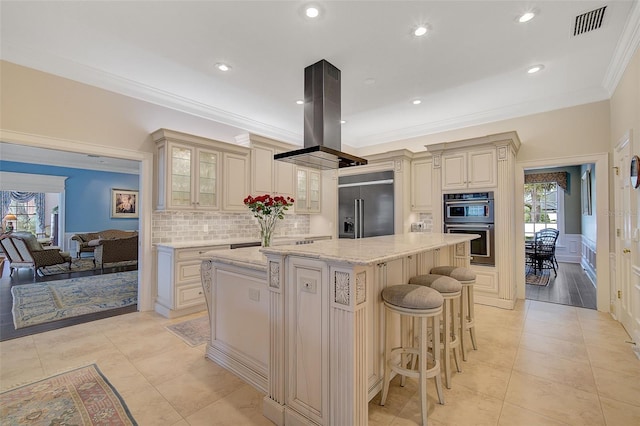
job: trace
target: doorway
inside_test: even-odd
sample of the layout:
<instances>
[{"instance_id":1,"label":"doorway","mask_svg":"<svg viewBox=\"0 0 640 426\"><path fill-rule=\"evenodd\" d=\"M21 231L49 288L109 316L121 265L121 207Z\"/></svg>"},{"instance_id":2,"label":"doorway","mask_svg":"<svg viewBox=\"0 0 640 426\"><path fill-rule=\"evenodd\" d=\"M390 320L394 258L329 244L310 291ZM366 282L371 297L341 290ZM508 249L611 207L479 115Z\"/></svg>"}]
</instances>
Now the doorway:
<instances>
[{"instance_id":1,"label":"doorway","mask_svg":"<svg viewBox=\"0 0 640 426\"><path fill-rule=\"evenodd\" d=\"M541 159L516 163L516 197L517 211L522 213L515 216L516 229L525 230L524 215L525 208L524 197L525 170L566 167L570 166L591 164L593 173L592 192L593 196L591 205L592 211L591 219L595 227L595 232L592 239L592 254L590 258L593 265L593 280L596 284L596 307L598 311L609 312L610 271L609 264L609 190L608 186L609 162L607 153L596 154L573 157ZM519 252L517 258L521 259L516 264L516 277L517 297L522 299L526 297L525 239L524 232L518 232L516 236L516 241ZM579 251L582 260L582 246ZM582 269L582 264L576 266Z\"/></svg>"}]
</instances>

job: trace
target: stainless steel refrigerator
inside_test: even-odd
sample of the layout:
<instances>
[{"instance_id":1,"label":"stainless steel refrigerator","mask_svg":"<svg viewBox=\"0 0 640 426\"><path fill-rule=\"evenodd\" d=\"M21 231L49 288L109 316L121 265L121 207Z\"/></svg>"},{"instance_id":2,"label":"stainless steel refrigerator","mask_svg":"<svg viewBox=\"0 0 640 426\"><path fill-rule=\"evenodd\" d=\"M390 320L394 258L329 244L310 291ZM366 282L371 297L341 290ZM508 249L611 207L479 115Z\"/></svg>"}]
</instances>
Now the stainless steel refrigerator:
<instances>
[{"instance_id":1,"label":"stainless steel refrigerator","mask_svg":"<svg viewBox=\"0 0 640 426\"><path fill-rule=\"evenodd\" d=\"M339 177L338 184L339 197L338 228L338 238L360 238L394 234L394 178L393 171L384 171L364 174Z\"/></svg>"}]
</instances>

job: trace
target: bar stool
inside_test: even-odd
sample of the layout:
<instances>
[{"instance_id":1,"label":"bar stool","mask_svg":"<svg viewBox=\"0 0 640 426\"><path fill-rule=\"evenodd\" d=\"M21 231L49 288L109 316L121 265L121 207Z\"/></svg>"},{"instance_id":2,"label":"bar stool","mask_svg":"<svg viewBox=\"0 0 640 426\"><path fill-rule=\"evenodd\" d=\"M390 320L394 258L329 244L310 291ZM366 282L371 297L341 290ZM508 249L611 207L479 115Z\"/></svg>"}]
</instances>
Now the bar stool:
<instances>
[{"instance_id":1,"label":"bar stool","mask_svg":"<svg viewBox=\"0 0 640 426\"><path fill-rule=\"evenodd\" d=\"M447 276L458 280L462 285L462 301L461 320L461 345L463 360L467 361L467 352L465 348L465 331L469 331L473 348L474 350L478 350L475 329L474 296L474 285L476 281L476 275L474 271L467 267L447 266L439 266L431 269L430 273Z\"/></svg>"},{"instance_id":2,"label":"bar stool","mask_svg":"<svg viewBox=\"0 0 640 426\"><path fill-rule=\"evenodd\" d=\"M462 284L453 278L441 275L427 274L411 277L408 284L415 284L429 287L437 291L442 295L444 300L443 311L443 336L442 340L444 348L444 367L446 383L447 388L451 389L451 353L455 361L457 371L461 372L457 350L460 346L458 318L461 301Z\"/></svg>"},{"instance_id":3,"label":"bar stool","mask_svg":"<svg viewBox=\"0 0 640 426\"><path fill-rule=\"evenodd\" d=\"M381 292L385 307L385 338L384 375L382 393L380 405L385 405L392 371L403 376L418 378L422 418L422 424L427 426L427 379L434 377L440 404L444 404L444 396L441 383L440 358L440 337L438 331L431 333L433 339L432 346L433 350L430 354L428 350L429 345L428 320L431 319L433 330L440 330L440 316L442 312L444 300L440 293L430 288L417 285L404 284L387 287ZM417 348L406 346L392 347L392 332L390 324L390 313L396 313L401 315L401 325L404 316L416 321L419 326L417 331L418 343ZM418 369L409 368L403 361L406 354L417 355L418 359ZM399 355L400 361L394 361ZM429 368L429 360L432 364Z\"/></svg>"}]
</instances>

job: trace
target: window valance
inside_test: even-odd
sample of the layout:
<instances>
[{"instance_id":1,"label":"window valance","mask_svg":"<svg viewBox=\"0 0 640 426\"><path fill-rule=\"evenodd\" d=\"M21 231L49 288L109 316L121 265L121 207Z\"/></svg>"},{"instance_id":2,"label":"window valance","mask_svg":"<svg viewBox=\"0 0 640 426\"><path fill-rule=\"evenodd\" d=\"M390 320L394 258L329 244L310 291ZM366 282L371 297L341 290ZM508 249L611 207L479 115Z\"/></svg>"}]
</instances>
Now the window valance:
<instances>
[{"instance_id":1,"label":"window valance","mask_svg":"<svg viewBox=\"0 0 640 426\"><path fill-rule=\"evenodd\" d=\"M568 187L568 172L549 172L547 173L543 173L525 174L524 178L525 180L525 184L538 183L543 183L554 182L566 191Z\"/></svg>"},{"instance_id":2,"label":"window valance","mask_svg":"<svg viewBox=\"0 0 640 426\"><path fill-rule=\"evenodd\" d=\"M44 214L45 206L45 193L40 193L17 191L0 191L0 206L3 218L9 211L9 206L12 200L23 202L27 202L35 198L36 212L38 220L38 226L40 230L45 230L45 218Z\"/></svg>"}]
</instances>

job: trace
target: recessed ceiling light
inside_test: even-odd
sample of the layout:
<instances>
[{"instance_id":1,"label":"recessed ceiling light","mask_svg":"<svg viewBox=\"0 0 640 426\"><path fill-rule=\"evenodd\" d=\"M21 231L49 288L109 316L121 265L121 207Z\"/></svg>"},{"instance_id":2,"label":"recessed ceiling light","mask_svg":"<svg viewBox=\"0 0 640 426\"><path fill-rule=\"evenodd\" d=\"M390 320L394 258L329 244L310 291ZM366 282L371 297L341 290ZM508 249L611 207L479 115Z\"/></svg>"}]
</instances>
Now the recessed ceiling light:
<instances>
[{"instance_id":1,"label":"recessed ceiling light","mask_svg":"<svg viewBox=\"0 0 640 426\"><path fill-rule=\"evenodd\" d=\"M314 6L310 6L305 9L305 15L310 18L315 18L319 16L319 12L320 13L318 8Z\"/></svg>"},{"instance_id":2,"label":"recessed ceiling light","mask_svg":"<svg viewBox=\"0 0 640 426\"><path fill-rule=\"evenodd\" d=\"M417 105L421 104L421 100L417 99L413 100L412 103L413 105Z\"/></svg>"},{"instance_id":3,"label":"recessed ceiling light","mask_svg":"<svg viewBox=\"0 0 640 426\"><path fill-rule=\"evenodd\" d=\"M544 65L535 65L528 68L527 73L530 74L534 74L544 69Z\"/></svg>"},{"instance_id":4,"label":"recessed ceiling light","mask_svg":"<svg viewBox=\"0 0 640 426\"><path fill-rule=\"evenodd\" d=\"M533 11L530 11L525 13L518 18L518 22L523 23L527 22L533 19L536 15L537 14Z\"/></svg>"},{"instance_id":5,"label":"recessed ceiling light","mask_svg":"<svg viewBox=\"0 0 640 426\"><path fill-rule=\"evenodd\" d=\"M215 66L218 70L225 72L230 70L231 68L232 67L224 63L216 63Z\"/></svg>"},{"instance_id":6,"label":"recessed ceiling light","mask_svg":"<svg viewBox=\"0 0 640 426\"><path fill-rule=\"evenodd\" d=\"M304 101L302 100L296 100L296 104L301 105L305 104L304 103Z\"/></svg>"},{"instance_id":7,"label":"recessed ceiling light","mask_svg":"<svg viewBox=\"0 0 640 426\"><path fill-rule=\"evenodd\" d=\"M425 35L428 31L428 26L426 25L419 25L413 29L413 35L417 37L420 37Z\"/></svg>"},{"instance_id":8,"label":"recessed ceiling light","mask_svg":"<svg viewBox=\"0 0 640 426\"><path fill-rule=\"evenodd\" d=\"M345 120L340 120L341 125L342 124L346 124L348 122Z\"/></svg>"}]
</instances>

